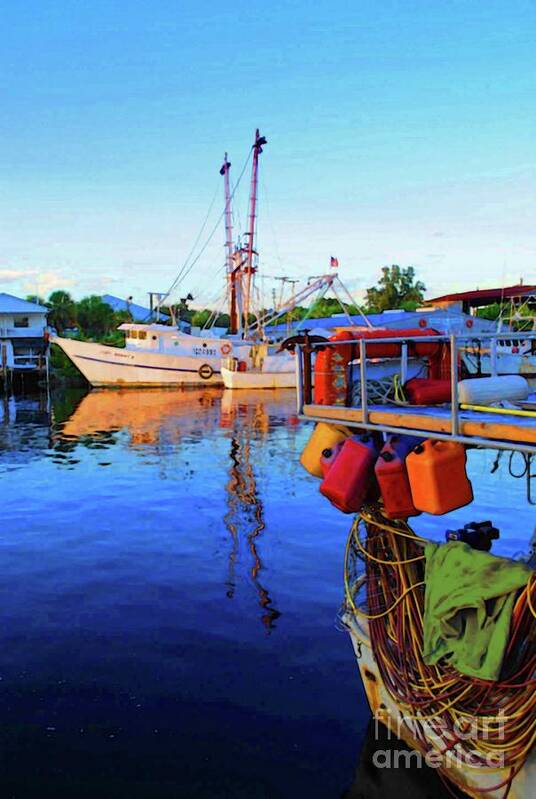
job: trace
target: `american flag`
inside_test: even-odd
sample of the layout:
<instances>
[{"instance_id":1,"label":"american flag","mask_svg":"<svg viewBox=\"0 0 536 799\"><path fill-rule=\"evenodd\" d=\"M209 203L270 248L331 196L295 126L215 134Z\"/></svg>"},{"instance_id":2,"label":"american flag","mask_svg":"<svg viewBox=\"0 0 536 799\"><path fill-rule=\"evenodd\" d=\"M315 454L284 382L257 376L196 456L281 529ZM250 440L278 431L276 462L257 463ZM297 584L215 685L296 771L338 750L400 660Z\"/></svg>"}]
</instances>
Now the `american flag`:
<instances>
[{"instance_id":1,"label":"american flag","mask_svg":"<svg viewBox=\"0 0 536 799\"><path fill-rule=\"evenodd\" d=\"M331 255L330 262L330 266L334 268L338 268L339 267L339 263L338 259L332 256Z\"/></svg>"}]
</instances>

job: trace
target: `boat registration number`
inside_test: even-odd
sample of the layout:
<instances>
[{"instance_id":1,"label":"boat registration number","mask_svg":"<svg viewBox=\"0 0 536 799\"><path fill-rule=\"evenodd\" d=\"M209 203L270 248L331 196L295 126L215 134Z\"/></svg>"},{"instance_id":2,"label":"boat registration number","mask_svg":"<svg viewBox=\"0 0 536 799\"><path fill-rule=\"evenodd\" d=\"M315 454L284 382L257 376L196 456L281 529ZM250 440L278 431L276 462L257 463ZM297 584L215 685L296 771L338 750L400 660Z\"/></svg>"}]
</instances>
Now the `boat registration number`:
<instances>
[{"instance_id":1,"label":"boat registration number","mask_svg":"<svg viewBox=\"0 0 536 799\"><path fill-rule=\"evenodd\" d=\"M217 357L217 352L215 348L199 347L193 347L193 351L194 355L207 356L212 356Z\"/></svg>"}]
</instances>

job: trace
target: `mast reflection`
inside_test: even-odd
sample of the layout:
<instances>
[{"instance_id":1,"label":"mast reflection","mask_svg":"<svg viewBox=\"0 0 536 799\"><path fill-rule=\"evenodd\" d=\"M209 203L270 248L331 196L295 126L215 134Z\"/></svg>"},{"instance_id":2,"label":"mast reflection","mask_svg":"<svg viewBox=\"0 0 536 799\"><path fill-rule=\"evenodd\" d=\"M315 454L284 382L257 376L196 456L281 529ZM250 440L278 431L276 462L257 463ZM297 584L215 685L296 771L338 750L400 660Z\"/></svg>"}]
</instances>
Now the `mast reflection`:
<instances>
[{"instance_id":1,"label":"mast reflection","mask_svg":"<svg viewBox=\"0 0 536 799\"><path fill-rule=\"evenodd\" d=\"M222 426L232 426L229 479L226 485L228 513L223 517L231 538L231 549L229 555L229 566L227 582L227 598L233 598L236 586L235 575L240 539L245 540L251 559L249 573L258 596L258 603L262 610L261 622L269 634L274 628L276 620L282 615L274 606L271 596L260 577L264 567L257 548L257 541L265 528L263 504L258 492L254 470L252 465L251 450L252 438L260 436L265 439L269 428L269 418L263 403L259 401L252 404L237 403L227 407L222 402Z\"/></svg>"}]
</instances>

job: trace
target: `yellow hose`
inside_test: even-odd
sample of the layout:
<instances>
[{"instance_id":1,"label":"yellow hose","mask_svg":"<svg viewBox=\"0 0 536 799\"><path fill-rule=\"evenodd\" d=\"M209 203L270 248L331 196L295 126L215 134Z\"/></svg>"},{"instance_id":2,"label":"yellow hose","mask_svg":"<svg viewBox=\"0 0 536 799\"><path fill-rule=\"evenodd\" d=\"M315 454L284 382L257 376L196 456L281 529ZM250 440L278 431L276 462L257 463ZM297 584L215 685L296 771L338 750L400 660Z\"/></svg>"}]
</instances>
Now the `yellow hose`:
<instances>
[{"instance_id":1,"label":"yellow hose","mask_svg":"<svg viewBox=\"0 0 536 799\"><path fill-rule=\"evenodd\" d=\"M509 415L532 418L536 419L536 412L518 409L511 409L499 408L488 406L461 404L460 407L463 410L467 410L492 413L503 415Z\"/></svg>"}]
</instances>

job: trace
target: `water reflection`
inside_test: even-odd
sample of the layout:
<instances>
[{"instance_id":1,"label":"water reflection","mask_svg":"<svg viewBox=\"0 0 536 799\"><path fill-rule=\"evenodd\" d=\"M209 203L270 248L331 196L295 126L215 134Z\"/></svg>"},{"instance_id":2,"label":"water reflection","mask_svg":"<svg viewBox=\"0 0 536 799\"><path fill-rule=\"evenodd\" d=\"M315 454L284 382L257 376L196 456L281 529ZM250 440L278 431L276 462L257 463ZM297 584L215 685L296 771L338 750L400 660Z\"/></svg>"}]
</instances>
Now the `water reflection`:
<instances>
[{"instance_id":1,"label":"water reflection","mask_svg":"<svg viewBox=\"0 0 536 799\"><path fill-rule=\"evenodd\" d=\"M367 708L355 697L358 682L348 640L335 630L333 619L340 600L340 534L328 506L312 494L309 477L299 471L297 454L308 431L295 427L292 394L230 395L217 390L119 392L66 392L53 397L49 408L44 397L12 399L3 404L0 428L0 484L4 524L1 538L0 643L3 772L0 781L6 796L194 796L322 797L339 795L351 772L356 723ZM140 785L140 762L147 780Z\"/></svg>"},{"instance_id":2,"label":"water reflection","mask_svg":"<svg viewBox=\"0 0 536 799\"><path fill-rule=\"evenodd\" d=\"M49 400L46 393L35 397L17 397L5 395L0 397L0 463L4 463L6 468L14 469L36 457L50 445L48 437L50 418L50 411Z\"/></svg>"},{"instance_id":3,"label":"water reflection","mask_svg":"<svg viewBox=\"0 0 536 799\"><path fill-rule=\"evenodd\" d=\"M225 585L227 598L234 599L237 582L236 569L241 542L245 543L249 560L248 573L256 592L263 626L270 633L281 612L274 607L266 582L265 570L257 543L266 528L263 503L256 484L252 446L254 442L266 443L270 429L296 423L291 413L293 399L278 393L253 392L246 395L209 389L190 389L182 391L130 390L94 391L82 396L76 393L67 399L63 395L55 401L51 438L52 452L47 454L54 462L72 468L80 461L73 457L78 446L93 450L106 449L115 446L125 433L127 446L144 457L149 453L157 456L162 476L166 475L165 466L168 459L176 454L183 443L190 445L205 440L215 423L229 437L229 457L228 478L225 483L227 509L223 521L231 539ZM180 466L182 477L191 476L189 455L183 449ZM100 466L110 465L110 461L99 461Z\"/></svg>"},{"instance_id":4,"label":"water reflection","mask_svg":"<svg viewBox=\"0 0 536 799\"><path fill-rule=\"evenodd\" d=\"M448 799L453 796L459 796L445 786L436 771L416 761L415 751L410 749L406 744L387 731L383 725L371 720L368 727L359 755L353 782L350 788L343 794L342 799L383 799L394 796L398 799Z\"/></svg>"},{"instance_id":5,"label":"water reflection","mask_svg":"<svg viewBox=\"0 0 536 799\"><path fill-rule=\"evenodd\" d=\"M204 427L203 418L207 410L216 408L219 399L218 394L210 390L130 390L92 391L81 398L69 414L65 415L65 402L61 404L62 414L55 414L55 442L65 446L71 443L89 446L93 443L102 443L104 435L106 443L111 444L115 441L114 434L126 430L129 434L129 444L133 447L158 447L161 443L177 444L185 433L195 437L197 428Z\"/></svg>"},{"instance_id":6,"label":"water reflection","mask_svg":"<svg viewBox=\"0 0 536 799\"><path fill-rule=\"evenodd\" d=\"M232 599L236 588L235 577L235 570L240 540L245 539L251 560L250 576L258 596L258 601L262 611L261 620L268 633L272 630L281 614L274 606L269 592L259 576L264 567L257 546L257 540L266 528L263 504L258 492L252 460L252 439L266 440L270 424L270 416L265 404L265 398L250 396L247 404L228 391L222 404L222 425L231 428L230 459L231 463L229 479L226 485L228 511L223 519L230 535L232 544L229 555L229 570L227 582L227 598Z\"/></svg>"}]
</instances>

